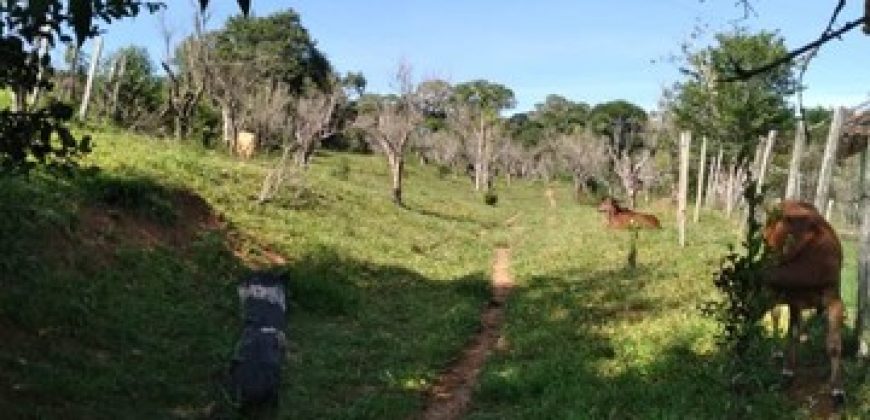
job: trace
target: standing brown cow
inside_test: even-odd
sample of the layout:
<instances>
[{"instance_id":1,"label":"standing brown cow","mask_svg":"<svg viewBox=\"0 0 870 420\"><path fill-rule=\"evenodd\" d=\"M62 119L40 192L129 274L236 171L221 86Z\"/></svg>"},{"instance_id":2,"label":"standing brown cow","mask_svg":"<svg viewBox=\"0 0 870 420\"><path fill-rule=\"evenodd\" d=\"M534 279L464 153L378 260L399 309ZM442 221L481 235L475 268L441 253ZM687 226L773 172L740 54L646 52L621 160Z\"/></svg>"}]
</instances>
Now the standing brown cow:
<instances>
[{"instance_id":1,"label":"standing brown cow","mask_svg":"<svg viewBox=\"0 0 870 420\"><path fill-rule=\"evenodd\" d=\"M767 274L766 280L778 303L786 303L789 308L788 348L783 372L784 376L793 377L796 363L796 348L801 328L801 309L823 308L827 318L826 348L830 363L830 376L829 380L831 395L837 403L842 403L844 396L841 377L842 329L844 318L844 309L840 294L840 273L843 259L841 243L833 229L812 204L796 201L785 201L769 215L763 234L767 246L774 252L775 264ZM778 316L774 316L774 324L778 323Z\"/></svg>"},{"instance_id":2,"label":"standing brown cow","mask_svg":"<svg viewBox=\"0 0 870 420\"><path fill-rule=\"evenodd\" d=\"M621 207L617 201L611 197L606 197L598 207L598 211L606 214L608 227L620 229L631 227L635 227L657 229L661 228L659 220L653 215L633 211L629 209Z\"/></svg>"}]
</instances>

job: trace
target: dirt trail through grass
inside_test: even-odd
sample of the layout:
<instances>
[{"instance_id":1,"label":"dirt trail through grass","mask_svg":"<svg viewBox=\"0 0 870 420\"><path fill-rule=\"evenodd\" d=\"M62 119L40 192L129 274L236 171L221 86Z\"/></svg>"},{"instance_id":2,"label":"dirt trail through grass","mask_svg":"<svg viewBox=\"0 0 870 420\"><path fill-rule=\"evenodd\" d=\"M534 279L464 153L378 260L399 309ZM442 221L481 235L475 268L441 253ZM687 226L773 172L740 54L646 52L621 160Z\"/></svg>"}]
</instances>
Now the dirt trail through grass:
<instances>
[{"instance_id":1,"label":"dirt trail through grass","mask_svg":"<svg viewBox=\"0 0 870 420\"><path fill-rule=\"evenodd\" d=\"M514 284L509 272L510 260L510 250L506 248L497 248L495 254L491 287L493 297L482 313L480 329L471 339L459 358L440 376L437 382L430 390L427 403L421 418L428 420L458 419L467 411L481 369L494 348L498 345L504 320L504 306Z\"/></svg>"}]
</instances>

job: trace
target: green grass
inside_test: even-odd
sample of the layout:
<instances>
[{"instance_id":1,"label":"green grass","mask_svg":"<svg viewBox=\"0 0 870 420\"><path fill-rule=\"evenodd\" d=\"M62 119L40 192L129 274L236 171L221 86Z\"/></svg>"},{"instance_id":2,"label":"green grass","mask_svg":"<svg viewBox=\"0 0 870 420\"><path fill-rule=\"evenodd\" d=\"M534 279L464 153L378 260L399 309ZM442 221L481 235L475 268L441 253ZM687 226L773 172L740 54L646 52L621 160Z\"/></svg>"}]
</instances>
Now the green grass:
<instances>
[{"instance_id":1,"label":"green grass","mask_svg":"<svg viewBox=\"0 0 870 420\"><path fill-rule=\"evenodd\" d=\"M490 207L466 179L410 162L405 186L407 210L392 205L386 165L380 157L324 152L315 157L311 169L295 178L273 202L258 206L254 200L269 160L236 161L214 151L115 132L95 135L95 152L83 162L102 169L64 180L36 173L27 178L0 179L0 274L0 412L12 417L81 418L188 418L227 408L215 379L228 360L241 325L233 283L272 251L287 259L279 268L289 272L289 350L281 406L282 418L408 418L421 410L425 390L477 329L479 311L486 302L494 246L510 245L517 288L507 307L506 348L494 354L475 393L471 418L800 418L803 409L786 400L774 384L754 395L734 399L720 371L725 361L712 342L715 326L696 309L699 303L715 295L711 279L728 242L736 242L736 224L709 212L701 225L690 225L688 247L679 249L670 209L653 205L667 228L641 234L637 270L625 269L628 235L604 230L595 208L571 202L569 185L554 184L558 206L550 209L541 183L498 185L498 202ZM850 414L861 413L870 394L859 373L849 375ZM224 221L222 229L206 229L190 218L190 197L201 197L207 205L196 211ZM853 295L854 247L847 247L846 296ZM763 359L760 372L776 371L772 362ZM153 241L133 226L158 233Z\"/></svg>"}]
</instances>

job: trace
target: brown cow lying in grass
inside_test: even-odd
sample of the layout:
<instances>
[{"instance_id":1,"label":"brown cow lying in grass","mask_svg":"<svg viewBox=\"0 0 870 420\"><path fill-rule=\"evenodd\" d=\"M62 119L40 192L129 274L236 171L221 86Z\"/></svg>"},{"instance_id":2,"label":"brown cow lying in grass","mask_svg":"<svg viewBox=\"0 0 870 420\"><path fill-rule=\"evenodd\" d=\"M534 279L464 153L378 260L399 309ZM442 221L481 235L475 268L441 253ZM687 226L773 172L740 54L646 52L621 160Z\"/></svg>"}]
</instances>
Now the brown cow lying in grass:
<instances>
[{"instance_id":1,"label":"brown cow lying in grass","mask_svg":"<svg viewBox=\"0 0 870 420\"><path fill-rule=\"evenodd\" d=\"M842 344L841 331L844 319L844 309L840 294L840 272L842 264L842 249L839 239L830 224L821 216L813 205L796 201L784 201L768 217L763 233L766 244L774 252L775 264L766 275L767 283L779 303L786 303L789 309L788 347L782 375L793 377L796 363L796 348L801 329L801 310L823 308L827 317L826 349L830 364L830 376L829 380L831 395L837 403L842 403L844 398L841 374L841 360ZM778 314L774 310L774 325L778 324Z\"/></svg>"},{"instance_id":2,"label":"brown cow lying in grass","mask_svg":"<svg viewBox=\"0 0 870 420\"><path fill-rule=\"evenodd\" d=\"M598 211L606 214L608 227L612 228L623 229L631 227L647 228L652 229L661 229L660 221L653 215L636 212L626 208L621 207L617 201L611 197L606 197L598 207Z\"/></svg>"}]
</instances>

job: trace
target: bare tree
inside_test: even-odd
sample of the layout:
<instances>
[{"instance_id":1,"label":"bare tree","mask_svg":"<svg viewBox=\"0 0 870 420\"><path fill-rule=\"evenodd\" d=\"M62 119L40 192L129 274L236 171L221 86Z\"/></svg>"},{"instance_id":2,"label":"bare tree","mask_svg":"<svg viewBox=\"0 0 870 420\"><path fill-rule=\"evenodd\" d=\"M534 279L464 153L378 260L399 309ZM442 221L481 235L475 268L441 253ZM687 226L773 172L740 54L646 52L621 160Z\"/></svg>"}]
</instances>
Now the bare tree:
<instances>
[{"instance_id":1,"label":"bare tree","mask_svg":"<svg viewBox=\"0 0 870 420\"><path fill-rule=\"evenodd\" d=\"M557 138L558 152L561 166L571 174L574 182L575 198L579 199L582 194L588 194L588 187L589 181L599 178L606 172L609 158L607 143L604 139L599 138L590 132L579 132L571 134L562 134Z\"/></svg>"},{"instance_id":2,"label":"bare tree","mask_svg":"<svg viewBox=\"0 0 870 420\"><path fill-rule=\"evenodd\" d=\"M650 149L646 148L642 149L640 153L635 154L629 153L617 153L613 147L608 147L607 150L613 165L613 169L619 178L632 206L630 207L636 207L636 200L637 194L643 185L642 180L640 176L652 155Z\"/></svg>"},{"instance_id":3,"label":"bare tree","mask_svg":"<svg viewBox=\"0 0 870 420\"><path fill-rule=\"evenodd\" d=\"M424 118L416 99L415 86L412 80L411 67L406 63L400 63L397 70L395 77L399 92L399 96L379 98L373 105L374 109L360 116L356 121L356 125L366 131L369 139L386 155L392 176L392 193L394 202L403 207L402 190L402 185L404 173L404 155L412 135L422 122Z\"/></svg>"},{"instance_id":4,"label":"bare tree","mask_svg":"<svg viewBox=\"0 0 870 420\"><path fill-rule=\"evenodd\" d=\"M456 85L453 90L453 96L448 114L448 119L454 130L464 138L467 144L475 143L475 149L473 154L475 190L480 190L491 185L490 176L490 168L492 156L492 143L502 123L498 113L502 110L512 108L515 104L514 93L503 85L482 80L476 80Z\"/></svg>"},{"instance_id":5,"label":"bare tree","mask_svg":"<svg viewBox=\"0 0 870 420\"><path fill-rule=\"evenodd\" d=\"M528 158L526 151L521 145L514 141L509 136L504 136L503 141L497 142L494 153L494 161L497 167L504 175L507 185L510 185L513 177L523 176L525 167L527 166Z\"/></svg>"},{"instance_id":6,"label":"bare tree","mask_svg":"<svg viewBox=\"0 0 870 420\"><path fill-rule=\"evenodd\" d=\"M545 137L529 151L531 170L535 176L539 177L548 183L557 173L560 165L560 146L555 138L551 137Z\"/></svg>"},{"instance_id":7,"label":"bare tree","mask_svg":"<svg viewBox=\"0 0 870 420\"><path fill-rule=\"evenodd\" d=\"M205 26L209 16L203 12L198 5L193 5L194 13L194 34L173 49L173 40L174 30L168 26L164 10L158 16L158 23L165 50L161 65L167 75L168 83L168 93L164 107L161 113L161 118L171 118L173 123L173 134L176 139L181 139L187 137L195 110L206 89L205 79L210 67L207 57L208 53L202 40Z\"/></svg>"},{"instance_id":8,"label":"bare tree","mask_svg":"<svg viewBox=\"0 0 870 420\"><path fill-rule=\"evenodd\" d=\"M441 165L455 169L461 169L467 161L466 160L465 145L460 136L448 130L443 129L441 130L428 130L415 139L414 146L425 159L433 161Z\"/></svg>"},{"instance_id":9,"label":"bare tree","mask_svg":"<svg viewBox=\"0 0 870 420\"><path fill-rule=\"evenodd\" d=\"M307 168L314 151L321 141L335 134L339 127L338 121L335 117L337 107L342 103L344 99L341 89L334 87L327 93L318 89L311 89L296 100L292 110L295 139L296 144L295 161L300 167Z\"/></svg>"}]
</instances>

